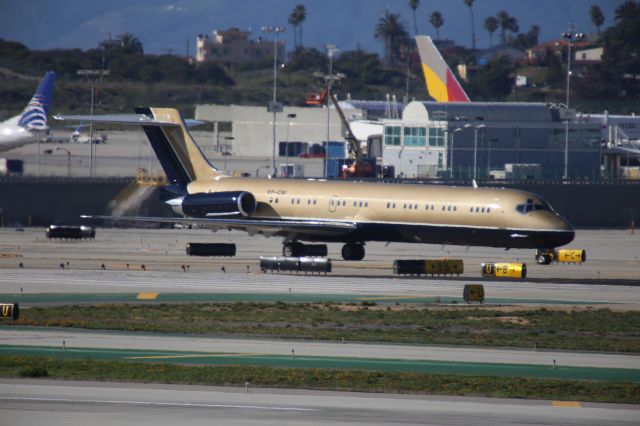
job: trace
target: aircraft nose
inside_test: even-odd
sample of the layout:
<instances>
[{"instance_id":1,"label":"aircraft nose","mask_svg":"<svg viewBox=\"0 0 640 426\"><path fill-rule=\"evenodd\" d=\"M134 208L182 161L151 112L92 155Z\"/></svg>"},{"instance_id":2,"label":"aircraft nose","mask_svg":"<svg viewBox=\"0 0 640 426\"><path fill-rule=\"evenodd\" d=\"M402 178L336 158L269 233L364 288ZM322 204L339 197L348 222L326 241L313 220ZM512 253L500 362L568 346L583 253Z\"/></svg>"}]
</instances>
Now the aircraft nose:
<instances>
[{"instance_id":1,"label":"aircraft nose","mask_svg":"<svg viewBox=\"0 0 640 426\"><path fill-rule=\"evenodd\" d=\"M560 246L565 245L571 242L575 237L575 229L573 225L565 218L559 215L558 214L558 218L560 223L558 227L559 230L557 238L557 245Z\"/></svg>"}]
</instances>

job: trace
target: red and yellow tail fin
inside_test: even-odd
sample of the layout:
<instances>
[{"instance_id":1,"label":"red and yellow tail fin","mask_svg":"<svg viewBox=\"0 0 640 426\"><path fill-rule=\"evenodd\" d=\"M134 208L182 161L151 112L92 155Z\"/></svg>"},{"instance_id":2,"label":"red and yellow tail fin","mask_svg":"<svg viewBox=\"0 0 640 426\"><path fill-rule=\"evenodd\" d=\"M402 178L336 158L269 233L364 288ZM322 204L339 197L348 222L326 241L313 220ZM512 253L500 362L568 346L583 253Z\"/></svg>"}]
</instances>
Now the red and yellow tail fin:
<instances>
[{"instance_id":1,"label":"red and yellow tail fin","mask_svg":"<svg viewBox=\"0 0 640 426\"><path fill-rule=\"evenodd\" d=\"M429 36L416 36L416 42L421 61L423 72L428 93L436 102L470 102L469 98L455 77L438 50Z\"/></svg>"}]
</instances>

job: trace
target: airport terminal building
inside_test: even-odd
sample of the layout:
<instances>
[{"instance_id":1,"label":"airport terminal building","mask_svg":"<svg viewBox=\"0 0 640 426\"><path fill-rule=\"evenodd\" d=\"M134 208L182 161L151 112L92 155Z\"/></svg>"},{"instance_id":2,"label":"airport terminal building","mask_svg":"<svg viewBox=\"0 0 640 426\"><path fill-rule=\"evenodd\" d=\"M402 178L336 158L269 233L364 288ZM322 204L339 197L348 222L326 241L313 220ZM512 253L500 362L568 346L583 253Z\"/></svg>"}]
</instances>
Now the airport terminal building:
<instances>
[{"instance_id":1,"label":"airport terminal building","mask_svg":"<svg viewBox=\"0 0 640 426\"><path fill-rule=\"evenodd\" d=\"M566 128L568 119L568 162L569 178L600 178L601 130L599 124L575 120L575 112L549 104L539 103L444 103L415 101L408 104L403 111L402 120L384 120L383 163L394 167L396 176L409 177L433 177L474 178L474 165L477 179L493 178L534 178L559 179L564 175Z\"/></svg>"},{"instance_id":2,"label":"airport terminal building","mask_svg":"<svg viewBox=\"0 0 640 426\"><path fill-rule=\"evenodd\" d=\"M196 106L195 119L214 122L213 146L216 151L227 152L235 156L260 157L270 157L272 153L274 114L267 111L266 106L249 106L204 104ZM327 140L327 134L330 141L344 141L343 128L338 112L332 107L329 111L329 117L326 109L309 107L291 107L285 106L282 112L275 114L275 126L277 150L282 142L303 142L309 144L321 144Z\"/></svg>"},{"instance_id":3,"label":"airport terminal building","mask_svg":"<svg viewBox=\"0 0 640 426\"><path fill-rule=\"evenodd\" d=\"M412 101L404 107L400 119L358 120L367 114L366 108L346 110L347 118L363 144L369 139L368 152L377 158L377 165L391 166L396 177L415 178L455 178L558 179L563 178L565 165L565 142L568 135L568 172L570 178L596 179L601 177L602 140L602 126L599 122L577 119L573 110L546 103L511 103L497 102L447 103ZM265 107L249 106L197 105L196 119L214 122L214 133L210 149L235 156L270 157L273 143L273 116ZM285 107L283 112L276 114L276 152L284 157L283 144L288 146L291 161L300 154L289 144L305 144L305 153L314 145L322 145L329 135L329 141L344 141L346 132L335 109L331 107L327 121L327 110L322 108L296 107ZM372 129L367 135L356 131L360 124L369 124Z\"/></svg>"}]
</instances>

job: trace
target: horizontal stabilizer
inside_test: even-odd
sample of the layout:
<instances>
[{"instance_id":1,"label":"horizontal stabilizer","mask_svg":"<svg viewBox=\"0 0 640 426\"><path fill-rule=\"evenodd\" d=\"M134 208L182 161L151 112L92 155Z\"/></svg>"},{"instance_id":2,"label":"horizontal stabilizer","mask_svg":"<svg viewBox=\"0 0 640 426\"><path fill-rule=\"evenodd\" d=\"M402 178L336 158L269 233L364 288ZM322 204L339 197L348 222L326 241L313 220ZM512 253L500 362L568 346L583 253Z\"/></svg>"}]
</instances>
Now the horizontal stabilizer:
<instances>
[{"instance_id":1,"label":"horizontal stabilizer","mask_svg":"<svg viewBox=\"0 0 640 426\"><path fill-rule=\"evenodd\" d=\"M184 189L190 182L201 179L207 180L226 176L211 165L190 134L187 125L197 125L203 123L196 120L184 120L178 110L170 108L158 108L140 107L135 109L136 114L80 115L56 115L55 119L65 121L79 121L83 123L95 123L129 125L134 125L142 127L167 177L170 184Z\"/></svg>"},{"instance_id":2,"label":"horizontal stabilizer","mask_svg":"<svg viewBox=\"0 0 640 426\"><path fill-rule=\"evenodd\" d=\"M111 115L55 115L53 119L61 121L77 121L99 123L108 123L128 125L161 126L169 126L176 127L180 124L166 121L157 120L143 114L113 114ZM204 121L189 119L185 119L184 122L187 127L193 127L201 125L205 123Z\"/></svg>"},{"instance_id":3,"label":"horizontal stabilizer","mask_svg":"<svg viewBox=\"0 0 640 426\"><path fill-rule=\"evenodd\" d=\"M129 125L152 126L162 126L179 127L179 123L157 120L146 115L142 114L112 114L110 115L55 115L53 119L61 121L77 121L99 123L107 123Z\"/></svg>"}]
</instances>

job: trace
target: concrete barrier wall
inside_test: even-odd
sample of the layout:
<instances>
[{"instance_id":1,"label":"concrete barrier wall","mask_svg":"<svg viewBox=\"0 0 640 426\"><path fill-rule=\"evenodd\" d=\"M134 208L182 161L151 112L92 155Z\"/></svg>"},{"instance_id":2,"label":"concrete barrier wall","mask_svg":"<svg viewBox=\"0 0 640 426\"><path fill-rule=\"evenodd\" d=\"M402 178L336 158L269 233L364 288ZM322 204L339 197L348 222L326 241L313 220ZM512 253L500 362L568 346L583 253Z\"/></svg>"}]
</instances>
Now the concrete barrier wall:
<instances>
[{"instance_id":1,"label":"concrete barrier wall","mask_svg":"<svg viewBox=\"0 0 640 426\"><path fill-rule=\"evenodd\" d=\"M41 178L16 177L0 179L0 205L5 226L40 226L52 224L82 224L80 214L109 214L109 203L135 180L131 178ZM171 210L158 200L157 194L152 194L148 203L144 204L138 214L161 215L165 216L171 214Z\"/></svg>"}]
</instances>

